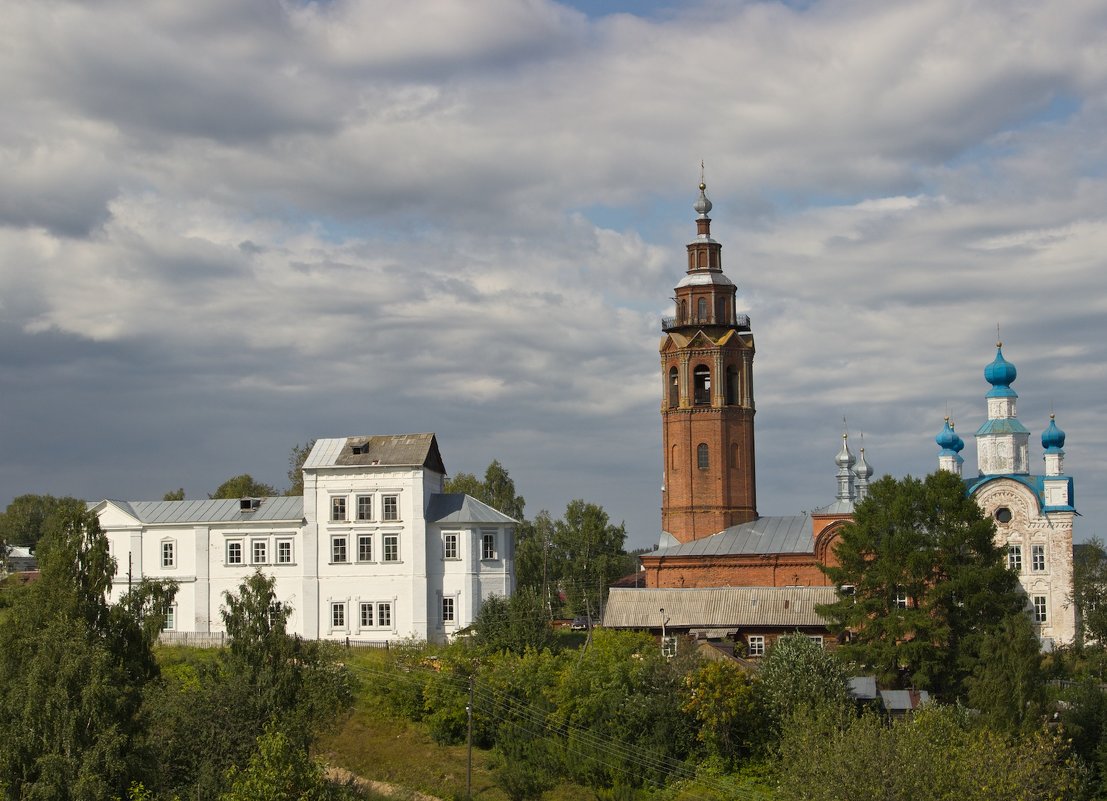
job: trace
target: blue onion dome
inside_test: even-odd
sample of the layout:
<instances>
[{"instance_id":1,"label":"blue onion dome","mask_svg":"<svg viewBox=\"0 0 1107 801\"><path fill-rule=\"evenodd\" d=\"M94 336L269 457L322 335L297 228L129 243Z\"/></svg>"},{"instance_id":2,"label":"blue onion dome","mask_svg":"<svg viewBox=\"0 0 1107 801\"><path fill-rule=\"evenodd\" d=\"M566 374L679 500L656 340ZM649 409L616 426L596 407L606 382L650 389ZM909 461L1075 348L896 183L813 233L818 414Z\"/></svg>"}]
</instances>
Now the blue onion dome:
<instances>
[{"instance_id":1,"label":"blue onion dome","mask_svg":"<svg viewBox=\"0 0 1107 801\"><path fill-rule=\"evenodd\" d=\"M840 468L844 467L849 468L855 464L856 460L854 456L850 451L848 445L848 434L842 434L842 448L838 454L835 461L836 465Z\"/></svg>"},{"instance_id":2,"label":"blue onion dome","mask_svg":"<svg viewBox=\"0 0 1107 801\"><path fill-rule=\"evenodd\" d=\"M706 184L701 181L699 185L700 194L695 202L693 207L700 217L705 217L712 210L712 204L706 195Z\"/></svg>"},{"instance_id":3,"label":"blue onion dome","mask_svg":"<svg viewBox=\"0 0 1107 801\"><path fill-rule=\"evenodd\" d=\"M1049 452L1056 452L1062 449L1064 445L1066 436L1064 431L1059 428L1056 424L1054 415L1051 412L1049 425L1042 435L1041 440L1043 448Z\"/></svg>"},{"instance_id":4,"label":"blue onion dome","mask_svg":"<svg viewBox=\"0 0 1107 801\"><path fill-rule=\"evenodd\" d=\"M965 448L964 440L955 432L954 426L951 422L949 417L946 416L943 430L935 437L935 441L944 452L951 452L956 454Z\"/></svg>"},{"instance_id":5,"label":"blue onion dome","mask_svg":"<svg viewBox=\"0 0 1107 801\"><path fill-rule=\"evenodd\" d=\"M1015 366L1004 358L1002 351L1002 342L997 342L997 352L994 360L984 368L984 377L994 388L987 393L988 397L1016 396L1015 392L1009 387L1017 377L1017 371Z\"/></svg>"}]
</instances>

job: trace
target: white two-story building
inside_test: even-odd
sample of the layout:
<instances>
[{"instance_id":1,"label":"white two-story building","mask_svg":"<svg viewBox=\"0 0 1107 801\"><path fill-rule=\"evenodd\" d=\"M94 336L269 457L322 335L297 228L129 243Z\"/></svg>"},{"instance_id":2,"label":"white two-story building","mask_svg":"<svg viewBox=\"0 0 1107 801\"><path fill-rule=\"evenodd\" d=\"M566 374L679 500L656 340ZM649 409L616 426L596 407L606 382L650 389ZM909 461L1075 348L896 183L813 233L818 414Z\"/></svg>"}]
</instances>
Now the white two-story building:
<instances>
[{"instance_id":1,"label":"white two-story building","mask_svg":"<svg viewBox=\"0 0 1107 801\"><path fill-rule=\"evenodd\" d=\"M492 595L510 596L514 588L513 535L516 521L467 495L442 493L446 473L433 433L318 439L303 465L304 493L299 497L130 502L106 500L93 504L118 566L112 593L113 601L141 578L172 579L180 586L166 628L184 632L222 632L221 610L226 592L236 592L243 579L257 568L275 577L277 598L292 608L288 629L307 638L390 640L412 638L441 641L473 622L484 599Z\"/></svg>"}]
</instances>

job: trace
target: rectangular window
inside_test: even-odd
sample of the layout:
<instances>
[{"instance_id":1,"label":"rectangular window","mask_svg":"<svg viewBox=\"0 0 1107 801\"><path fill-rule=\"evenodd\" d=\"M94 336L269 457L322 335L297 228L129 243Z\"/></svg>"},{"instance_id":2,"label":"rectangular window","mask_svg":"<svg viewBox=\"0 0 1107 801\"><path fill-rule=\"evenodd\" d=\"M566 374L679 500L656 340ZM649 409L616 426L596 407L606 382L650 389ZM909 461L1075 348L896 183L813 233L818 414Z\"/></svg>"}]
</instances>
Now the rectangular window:
<instances>
[{"instance_id":1,"label":"rectangular window","mask_svg":"<svg viewBox=\"0 0 1107 801\"><path fill-rule=\"evenodd\" d=\"M748 655L751 657L759 657L764 655L765 651L765 640L763 635L750 635L748 638Z\"/></svg>"},{"instance_id":2,"label":"rectangular window","mask_svg":"<svg viewBox=\"0 0 1107 801\"><path fill-rule=\"evenodd\" d=\"M394 495L387 495L382 498L383 521L395 521L400 519L398 505L398 496Z\"/></svg>"},{"instance_id":3,"label":"rectangular window","mask_svg":"<svg viewBox=\"0 0 1107 801\"><path fill-rule=\"evenodd\" d=\"M1016 572L1020 572L1022 564L1022 550L1020 545L1009 545L1007 558L1008 568Z\"/></svg>"},{"instance_id":4,"label":"rectangular window","mask_svg":"<svg viewBox=\"0 0 1107 801\"><path fill-rule=\"evenodd\" d=\"M362 521L370 521L373 519L372 514L372 495L359 495L357 498L357 520Z\"/></svg>"},{"instance_id":5,"label":"rectangular window","mask_svg":"<svg viewBox=\"0 0 1107 801\"><path fill-rule=\"evenodd\" d=\"M388 562L399 562L399 548L398 550L399 535L394 534L384 535L383 542L383 561Z\"/></svg>"},{"instance_id":6,"label":"rectangular window","mask_svg":"<svg viewBox=\"0 0 1107 801\"><path fill-rule=\"evenodd\" d=\"M894 605L899 608L907 608L908 602L908 597L905 591L897 588L895 597L894 598Z\"/></svg>"},{"instance_id":7,"label":"rectangular window","mask_svg":"<svg viewBox=\"0 0 1107 801\"><path fill-rule=\"evenodd\" d=\"M1048 618L1047 613L1047 600L1046 596L1033 596L1033 615L1035 623L1046 623Z\"/></svg>"},{"instance_id":8,"label":"rectangular window","mask_svg":"<svg viewBox=\"0 0 1107 801\"><path fill-rule=\"evenodd\" d=\"M347 540L345 536L334 536L331 541L332 547L332 563L347 563Z\"/></svg>"},{"instance_id":9,"label":"rectangular window","mask_svg":"<svg viewBox=\"0 0 1107 801\"><path fill-rule=\"evenodd\" d=\"M162 568L171 568L175 567L175 543L172 541L164 541L161 546L161 564Z\"/></svg>"},{"instance_id":10,"label":"rectangular window","mask_svg":"<svg viewBox=\"0 0 1107 801\"><path fill-rule=\"evenodd\" d=\"M347 498L340 496L331 498L331 521L338 522L343 522L347 520L346 511Z\"/></svg>"},{"instance_id":11,"label":"rectangular window","mask_svg":"<svg viewBox=\"0 0 1107 801\"><path fill-rule=\"evenodd\" d=\"M363 562L371 562L373 559L373 539L372 535L359 535L358 540L358 561Z\"/></svg>"},{"instance_id":12,"label":"rectangular window","mask_svg":"<svg viewBox=\"0 0 1107 801\"><path fill-rule=\"evenodd\" d=\"M226 563L229 565L239 565L243 564L243 545L242 541L235 540L226 542Z\"/></svg>"},{"instance_id":13,"label":"rectangular window","mask_svg":"<svg viewBox=\"0 0 1107 801\"><path fill-rule=\"evenodd\" d=\"M165 631L171 631L175 629L176 604L167 607L165 611L165 616L162 629Z\"/></svg>"},{"instance_id":14,"label":"rectangular window","mask_svg":"<svg viewBox=\"0 0 1107 801\"><path fill-rule=\"evenodd\" d=\"M443 553L444 559L455 559L459 558L458 553L458 535L455 533L448 533L444 535Z\"/></svg>"},{"instance_id":15,"label":"rectangular window","mask_svg":"<svg viewBox=\"0 0 1107 801\"><path fill-rule=\"evenodd\" d=\"M808 635L809 639L821 647L823 646L823 635Z\"/></svg>"},{"instance_id":16,"label":"rectangular window","mask_svg":"<svg viewBox=\"0 0 1107 801\"><path fill-rule=\"evenodd\" d=\"M277 550L277 564L289 564L293 563L293 541L290 539L277 540L276 546Z\"/></svg>"},{"instance_id":17,"label":"rectangular window","mask_svg":"<svg viewBox=\"0 0 1107 801\"><path fill-rule=\"evenodd\" d=\"M254 540L252 543L252 564L266 564L268 560L268 544L266 540Z\"/></svg>"},{"instance_id":18,"label":"rectangular window","mask_svg":"<svg viewBox=\"0 0 1107 801\"><path fill-rule=\"evenodd\" d=\"M332 619L331 624L331 629L344 629L346 624L345 619L345 614L346 608L344 602L331 603L331 615Z\"/></svg>"},{"instance_id":19,"label":"rectangular window","mask_svg":"<svg viewBox=\"0 0 1107 801\"><path fill-rule=\"evenodd\" d=\"M360 624L361 628L371 628L374 624L374 617L373 613L374 607L373 603L369 602L362 602L360 605Z\"/></svg>"},{"instance_id":20,"label":"rectangular window","mask_svg":"<svg viewBox=\"0 0 1107 801\"><path fill-rule=\"evenodd\" d=\"M390 627L392 618L392 608L391 603L377 603L377 625L380 627Z\"/></svg>"},{"instance_id":21,"label":"rectangular window","mask_svg":"<svg viewBox=\"0 0 1107 801\"><path fill-rule=\"evenodd\" d=\"M482 533L482 560L492 560L496 559L496 546L494 533Z\"/></svg>"},{"instance_id":22,"label":"rectangular window","mask_svg":"<svg viewBox=\"0 0 1107 801\"><path fill-rule=\"evenodd\" d=\"M442 619L444 624L452 624L455 622L454 605L455 598L450 597L444 597L442 600Z\"/></svg>"},{"instance_id":23,"label":"rectangular window","mask_svg":"<svg viewBox=\"0 0 1107 801\"><path fill-rule=\"evenodd\" d=\"M1046 560L1045 545L1032 545L1032 570L1035 572L1044 572L1046 568Z\"/></svg>"}]
</instances>

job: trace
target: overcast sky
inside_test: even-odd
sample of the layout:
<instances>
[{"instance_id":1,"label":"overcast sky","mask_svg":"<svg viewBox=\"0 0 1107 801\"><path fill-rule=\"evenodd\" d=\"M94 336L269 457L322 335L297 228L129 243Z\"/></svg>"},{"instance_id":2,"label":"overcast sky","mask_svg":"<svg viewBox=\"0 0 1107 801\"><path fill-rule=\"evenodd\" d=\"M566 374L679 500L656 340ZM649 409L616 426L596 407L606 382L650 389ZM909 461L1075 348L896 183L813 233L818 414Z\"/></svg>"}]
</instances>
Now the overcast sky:
<instances>
[{"instance_id":1,"label":"overcast sky","mask_svg":"<svg viewBox=\"0 0 1107 801\"><path fill-rule=\"evenodd\" d=\"M1018 368L1019 418L1032 432L1031 463L1041 471L1040 435L1052 407L1068 436L1066 466L1076 482L1078 540L1101 534L1107 507L1107 6L1099 0L680 2L497 0L278 2L274 0L0 0L0 505L25 492L152 500L177 487L198 498L243 471L283 489L290 447L315 437L435 431L450 474L504 463L533 514L585 497L627 524L632 546L657 542L660 517L659 322L683 273L702 158L717 239L754 329L758 498L761 514L793 514L831 502L842 417L878 473L923 475L937 467L936 435L948 410L967 441L965 475L976 474L974 432L985 418L983 367L993 358L998 324L1007 356Z\"/></svg>"}]
</instances>

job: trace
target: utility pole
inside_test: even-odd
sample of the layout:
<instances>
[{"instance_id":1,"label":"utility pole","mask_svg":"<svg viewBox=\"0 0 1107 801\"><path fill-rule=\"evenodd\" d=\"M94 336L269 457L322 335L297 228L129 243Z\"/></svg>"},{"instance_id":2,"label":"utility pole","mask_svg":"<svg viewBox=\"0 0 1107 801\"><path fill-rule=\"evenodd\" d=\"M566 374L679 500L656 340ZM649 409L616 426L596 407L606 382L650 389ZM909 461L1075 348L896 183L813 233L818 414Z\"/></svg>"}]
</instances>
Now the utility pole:
<instances>
[{"instance_id":1,"label":"utility pole","mask_svg":"<svg viewBox=\"0 0 1107 801\"><path fill-rule=\"evenodd\" d=\"M470 673L469 680L469 700L466 708L468 719L467 748L466 798L471 801L472 797L471 781L472 775L472 741L473 719L474 689L474 676Z\"/></svg>"}]
</instances>

